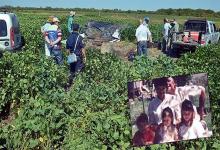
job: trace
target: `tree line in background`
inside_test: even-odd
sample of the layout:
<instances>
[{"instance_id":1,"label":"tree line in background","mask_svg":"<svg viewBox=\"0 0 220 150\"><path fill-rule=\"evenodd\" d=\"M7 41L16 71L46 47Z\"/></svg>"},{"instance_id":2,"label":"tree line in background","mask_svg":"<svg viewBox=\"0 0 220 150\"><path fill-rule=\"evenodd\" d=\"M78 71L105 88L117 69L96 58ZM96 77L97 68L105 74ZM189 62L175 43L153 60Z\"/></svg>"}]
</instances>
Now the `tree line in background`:
<instances>
[{"instance_id":1,"label":"tree line in background","mask_svg":"<svg viewBox=\"0 0 220 150\"><path fill-rule=\"evenodd\" d=\"M69 10L69 11L74 9L76 11L96 11L111 12L126 13L132 13L136 12L140 14L145 13L151 14L168 15L189 16L202 17L200 16L207 17L220 17L220 11L216 12L212 10L208 9L209 10L203 9L193 9L187 8L171 9L173 8L165 9L159 9L155 11L139 10L130 10L112 9L104 9L86 8L54 8L47 6L49 7L41 7L37 8L33 7L18 7L20 6L15 7L7 5L6 6L2 6L0 7L0 11L7 10L15 10L17 11L21 9L32 10L48 10L65 11Z\"/></svg>"}]
</instances>

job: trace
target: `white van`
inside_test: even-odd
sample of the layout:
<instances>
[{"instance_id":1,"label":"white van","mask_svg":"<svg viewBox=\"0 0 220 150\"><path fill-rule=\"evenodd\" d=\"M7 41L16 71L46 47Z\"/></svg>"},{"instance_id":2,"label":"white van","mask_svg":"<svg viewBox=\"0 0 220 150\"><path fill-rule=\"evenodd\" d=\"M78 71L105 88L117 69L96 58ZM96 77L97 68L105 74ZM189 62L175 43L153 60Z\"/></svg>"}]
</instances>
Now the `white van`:
<instances>
[{"instance_id":1,"label":"white van","mask_svg":"<svg viewBox=\"0 0 220 150\"><path fill-rule=\"evenodd\" d=\"M20 32L20 27L19 22L17 16L13 13L4 12L0 12L0 50L3 51L9 50L10 51L20 48L24 45L24 42Z\"/></svg>"}]
</instances>

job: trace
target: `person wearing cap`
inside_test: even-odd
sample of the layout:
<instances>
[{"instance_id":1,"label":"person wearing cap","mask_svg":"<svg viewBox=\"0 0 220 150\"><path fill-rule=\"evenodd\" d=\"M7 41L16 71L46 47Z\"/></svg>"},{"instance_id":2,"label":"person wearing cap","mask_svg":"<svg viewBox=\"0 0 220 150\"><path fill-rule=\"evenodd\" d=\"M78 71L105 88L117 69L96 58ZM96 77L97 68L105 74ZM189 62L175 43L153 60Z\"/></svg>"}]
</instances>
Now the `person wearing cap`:
<instances>
[{"instance_id":1,"label":"person wearing cap","mask_svg":"<svg viewBox=\"0 0 220 150\"><path fill-rule=\"evenodd\" d=\"M168 48L169 42L168 38L169 39L170 28L171 30L172 26L170 24L168 19L166 18L164 18L164 23L163 30L162 35L163 33L162 49L162 51L166 53Z\"/></svg>"},{"instance_id":2,"label":"person wearing cap","mask_svg":"<svg viewBox=\"0 0 220 150\"><path fill-rule=\"evenodd\" d=\"M149 21L150 21L149 17L144 17L144 22L145 20L147 27L149 25Z\"/></svg>"},{"instance_id":3,"label":"person wearing cap","mask_svg":"<svg viewBox=\"0 0 220 150\"><path fill-rule=\"evenodd\" d=\"M70 73L71 75L70 80L70 84L72 83L72 79L77 75L75 74L79 72L84 68L84 64L86 59L85 54L85 50L84 48L85 46L83 42L83 38L79 33L79 24L75 24L75 22L72 26L73 31L69 36L67 39L66 44L66 48L69 54L74 53L76 55L77 59L77 61L72 63L70 63Z\"/></svg>"},{"instance_id":4,"label":"person wearing cap","mask_svg":"<svg viewBox=\"0 0 220 150\"><path fill-rule=\"evenodd\" d=\"M146 55L147 55L147 43L148 41L152 43L152 38L151 33L148 27L149 18L144 18L144 21L139 26L136 30L135 37L136 35L137 43L137 52L139 56Z\"/></svg>"},{"instance_id":5,"label":"person wearing cap","mask_svg":"<svg viewBox=\"0 0 220 150\"><path fill-rule=\"evenodd\" d=\"M46 24L45 24L41 27L41 31L44 37L45 37L45 34L49 27L50 27L53 20L53 17L55 16L49 16L48 20L47 20ZM47 42L45 40L45 54L46 56L50 56L50 53Z\"/></svg>"},{"instance_id":6,"label":"person wearing cap","mask_svg":"<svg viewBox=\"0 0 220 150\"><path fill-rule=\"evenodd\" d=\"M51 57L52 55L57 64L62 64L63 60L62 52L61 49L61 45L62 33L60 28L59 27L59 22L60 22L58 18L56 17L54 17L51 25L46 32L45 39L48 45L49 49L51 53Z\"/></svg>"},{"instance_id":7,"label":"person wearing cap","mask_svg":"<svg viewBox=\"0 0 220 150\"><path fill-rule=\"evenodd\" d=\"M70 11L70 14L69 14L67 26L68 26L68 32L71 33L73 32L72 26L74 22L75 11L74 13L74 11Z\"/></svg>"}]
</instances>

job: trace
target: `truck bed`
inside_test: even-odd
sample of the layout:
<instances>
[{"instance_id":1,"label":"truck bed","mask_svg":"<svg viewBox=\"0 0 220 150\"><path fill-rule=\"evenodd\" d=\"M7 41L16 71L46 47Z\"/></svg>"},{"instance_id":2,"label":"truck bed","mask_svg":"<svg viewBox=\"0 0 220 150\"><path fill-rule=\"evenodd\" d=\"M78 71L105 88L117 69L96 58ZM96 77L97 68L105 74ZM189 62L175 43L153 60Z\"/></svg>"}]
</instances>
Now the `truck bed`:
<instances>
[{"instance_id":1,"label":"truck bed","mask_svg":"<svg viewBox=\"0 0 220 150\"><path fill-rule=\"evenodd\" d=\"M172 45L173 49L177 49L178 51L178 49L185 50L194 50L199 46L201 45L197 42L190 42L186 43L182 41L175 41L177 42L173 42Z\"/></svg>"}]
</instances>

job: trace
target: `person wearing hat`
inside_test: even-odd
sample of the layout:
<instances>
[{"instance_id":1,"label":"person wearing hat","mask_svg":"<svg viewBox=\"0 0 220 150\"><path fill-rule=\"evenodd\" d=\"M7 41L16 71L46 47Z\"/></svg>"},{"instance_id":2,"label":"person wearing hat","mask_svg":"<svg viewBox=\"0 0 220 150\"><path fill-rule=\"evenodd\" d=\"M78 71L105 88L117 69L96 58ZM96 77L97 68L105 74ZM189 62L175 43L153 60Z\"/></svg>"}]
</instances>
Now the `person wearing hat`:
<instances>
[{"instance_id":1,"label":"person wearing hat","mask_svg":"<svg viewBox=\"0 0 220 150\"><path fill-rule=\"evenodd\" d=\"M45 34L48 29L51 25L51 24L53 21L54 16L49 16L47 21L46 24L45 24L41 27L41 31L44 37L45 37ZM45 40L45 54L46 56L50 56L50 51L49 51L47 42Z\"/></svg>"},{"instance_id":2,"label":"person wearing hat","mask_svg":"<svg viewBox=\"0 0 220 150\"><path fill-rule=\"evenodd\" d=\"M72 26L74 21L74 17L76 13L74 11L70 11L70 14L69 14L67 26L68 26L68 32L71 33L73 32Z\"/></svg>"},{"instance_id":3,"label":"person wearing hat","mask_svg":"<svg viewBox=\"0 0 220 150\"><path fill-rule=\"evenodd\" d=\"M70 79L70 84L72 83L72 79L75 77L76 73L80 72L84 67L84 63L86 59L85 54L85 50L84 48L85 46L83 42L83 38L79 33L79 24L75 24L75 22L72 26L73 31L69 36L67 39L66 44L66 48L69 54L75 54L77 59L75 62L70 63L70 72L71 76Z\"/></svg>"},{"instance_id":4,"label":"person wearing hat","mask_svg":"<svg viewBox=\"0 0 220 150\"><path fill-rule=\"evenodd\" d=\"M45 39L48 45L49 49L51 53L51 55L55 60L57 64L62 64L63 60L62 52L61 49L61 45L62 33L60 28L59 27L59 22L60 22L58 18L56 17L54 17L51 25L48 29L45 36Z\"/></svg>"},{"instance_id":5,"label":"person wearing hat","mask_svg":"<svg viewBox=\"0 0 220 150\"><path fill-rule=\"evenodd\" d=\"M136 35L137 43L137 52L139 56L143 55L147 55L147 42L150 41L148 42L152 43L152 38L151 33L148 27L149 19L150 18L146 19L148 18L145 19L144 17L144 20L139 26L136 30L135 37Z\"/></svg>"},{"instance_id":6,"label":"person wearing hat","mask_svg":"<svg viewBox=\"0 0 220 150\"><path fill-rule=\"evenodd\" d=\"M148 27L148 25L150 20L149 17L145 16L144 19L145 22Z\"/></svg>"}]
</instances>

